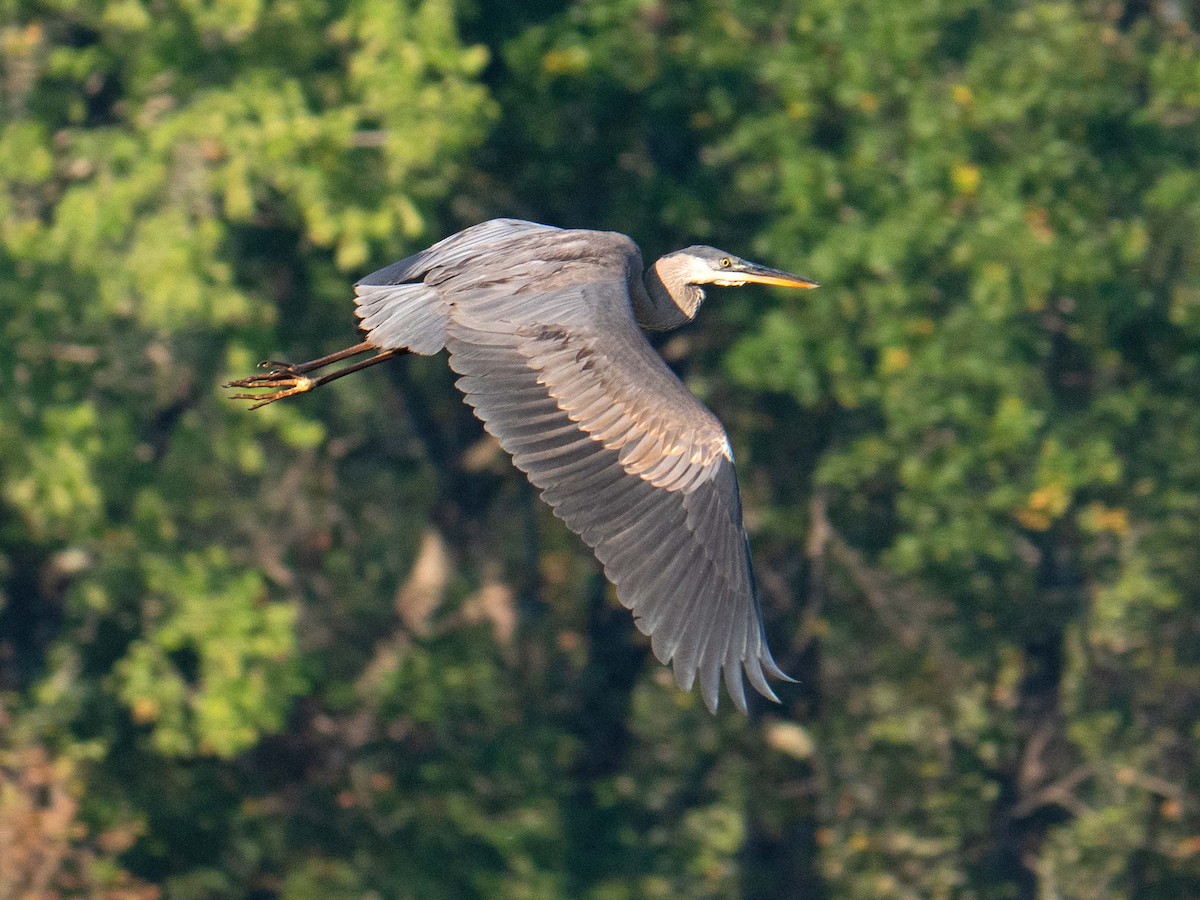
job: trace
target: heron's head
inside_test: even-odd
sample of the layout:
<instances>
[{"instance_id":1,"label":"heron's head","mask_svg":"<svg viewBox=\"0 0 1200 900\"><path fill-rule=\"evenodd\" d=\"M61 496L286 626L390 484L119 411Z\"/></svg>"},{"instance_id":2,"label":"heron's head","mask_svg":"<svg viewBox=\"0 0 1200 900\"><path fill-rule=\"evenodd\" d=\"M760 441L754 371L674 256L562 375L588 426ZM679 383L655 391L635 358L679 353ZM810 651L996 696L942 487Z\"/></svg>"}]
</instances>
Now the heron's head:
<instances>
[{"instance_id":1,"label":"heron's head","mask_svg":"<svg viewBox=\"0 0 1200 900\"><path fill-rule=\"evenodd\" d=\"M816 288L818 283L809 279L748 261L720 249L701 245L690 247L667 255L659 262L667 264L660 267L660 276L665 268L673 278L684 284L697 286L710 285L725 287L736 287L751 283L796 288Z\"/></svg>"},{"instance_id":2,"label":"heron's head","mask_svg":"<svg viewBox=\"0 0 1200 900\"><path fill-rule=\"evenodd\" d=\"M645 281L649 304L643 305L635 298L635 314L642 327L657 330L673 328L693 319L705 298L704 285L734 287L754 283L796 288L815 288L817 283L809 279L747 261L727 252L708 246L694 246L662 256L647 271Z\"/></svg>"}]
</instances>

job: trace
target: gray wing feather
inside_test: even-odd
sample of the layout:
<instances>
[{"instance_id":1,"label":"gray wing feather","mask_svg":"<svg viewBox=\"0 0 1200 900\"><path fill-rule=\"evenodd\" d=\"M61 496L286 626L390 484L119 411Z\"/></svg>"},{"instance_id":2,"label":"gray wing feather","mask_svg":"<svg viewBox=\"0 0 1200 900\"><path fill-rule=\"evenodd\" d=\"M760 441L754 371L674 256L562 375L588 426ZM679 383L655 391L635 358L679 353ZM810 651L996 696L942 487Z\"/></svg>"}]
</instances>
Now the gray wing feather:
<instances>
[{"instance_id":1,"label":"gray wing feather","mask_svg":"<svg viewBox=\"0 0 1200 900\"><path fill-rule=\"evenodd\" d=\"M535 231L557 232L561 229L513 219L495 219L459 232L416 254L366 276L355 285L357 314L372 343L381 348L403 348L419 354L430 355L439 352L445 345L450 309L447 301L436 285L463 264L489 252L493 253L514 238Z\"/></svg>"},{"instance_id":2,"label":"gray wing feather","mask_svg":"<svg viewBox=\"0 0 1200 900\"><path fill-rule=\"evenodd\" d=\"M593 550L660 661L671 664L678 684L689 691L698 678L704 702L715 712L721 676L736 707L747 710L742 672L762 695L776 700L764 674L785 678L767 647L729 446L721 423L684 387L644 339L630 311L628 278L640 276L640 256L628 237L607 233L563 231L511 220L496 220L467 230L363 280L357 287L360 318L373 344L433 352L445 344L464 397L553 509Z\"/></svg>"},{"instance_id":3,"label":"gray wing feather","mask_svg":"<svg viewBox=\"0 0 1200 900\"><path fill-rule=\"evenodd\" d=\"M419 354L430 355L438 352L445 346L448 311L436 292L423 283L386 286L356 284L357 314L361 320L361 327L368 332L373 343L382 348L403 348Z\"/></svg>"}]
</instances>

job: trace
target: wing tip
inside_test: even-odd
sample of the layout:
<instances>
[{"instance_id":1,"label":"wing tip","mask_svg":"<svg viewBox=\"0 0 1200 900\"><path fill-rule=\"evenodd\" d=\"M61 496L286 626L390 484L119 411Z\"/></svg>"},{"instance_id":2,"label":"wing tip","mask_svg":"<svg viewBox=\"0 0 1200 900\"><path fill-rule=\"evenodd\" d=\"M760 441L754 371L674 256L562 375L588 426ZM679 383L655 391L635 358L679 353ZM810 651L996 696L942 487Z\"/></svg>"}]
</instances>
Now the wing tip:
<instances>
[{"instance_id":1,"label":"wing tip","mask_svg":"<svg viewBox=\"0 0 1200 900\"><path fill-rule=\"evenodd\" d=\"M744 680L748 680L758 694L777 704L783 703L767 680L767 675L787 683L799 683L798 679L793 678L782 671L768 652L763 655L731 660L723 664L713 664L710 671L703 660L698 663L683 663L677 658L664 659L656 653L662 663L671 665L673 676L678 687L688 693L695 685L699 674L701 698L711 714L716 715L719 709L720 693L720 680L724 681L726 691L737 710L749 717L749 707Z\"/></svg>"},{"instance_id":2,"label":"wing tip","mask_svg":"<svg viewBox=\"0 0 1200 900\"><path fill-rule=\"evenodd\" d=\"M794 684L799 683L799 680L788 675L780 668L768 652L766 656L761 659L761 663L769 675L781 681Z\"/></svg>"},{"instance_id":3,"label":"wing tip","mask_svg":"<svg viewBox=\"0 0 1200 900\"><path fill-rule=\"evenodd\" d=\"M689 693L694 685L697 672L695 666L672 664L672 670L676 684L682 690Z\"/></svg>"},{"instance_id":4,"label":"wing tip","mask_svg":"<svg viewBox=\"0 0 1200 900\"><path fill-rule=\"evenodd\" d=\"M761 663L761 659L743 660L743 669L751 684L759 694L776 703L781 702L766 680Z\"/></svg>"},{"instance_id":5,"label":"wing tip","mask_svg":"<svg viewBox=\"0 0 1200 900\"><path fill-rule=\"evenodd\" d=\"M723 672L726 689L736 707L744 716L749 717L749 711L743 678L741 674L739 661L733 660L723 665Z\"/></svg>"}]
</instances>

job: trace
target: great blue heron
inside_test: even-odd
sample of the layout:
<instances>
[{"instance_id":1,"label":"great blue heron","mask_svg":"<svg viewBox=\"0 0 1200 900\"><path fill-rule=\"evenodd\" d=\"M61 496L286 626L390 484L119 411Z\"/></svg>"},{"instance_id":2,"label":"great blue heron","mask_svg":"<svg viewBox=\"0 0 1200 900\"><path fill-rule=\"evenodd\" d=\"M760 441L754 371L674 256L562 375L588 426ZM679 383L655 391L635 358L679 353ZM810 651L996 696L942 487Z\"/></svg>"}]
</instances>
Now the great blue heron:
<instances>
[{"instance_id":1,"label":"great blue heron","mask_svg":"<svg viewBox=\"0 0 1200 900\"><path fill-rule=\"evenodd\" d=\"M661 663L671 663L678 686L690 691L698 673L705 705L715 713L721 672L732 700L744 714L747 709L742 670L759 693L778 702L763 673L791 681L774 662L765 638L729 441L720 422L673 374L637 327L665 331L692 320L705 297L703 285L736 286L753 283L812 289L814 281L749 262L711 247L695 246L663 256L643 274L639 248L620 233L561 229L519 220L497 219L473 226L356 283L357 314L368 339L342 351L302 364L264 363L267 373L232 382L227 386L271 391L233 395L262 405L303 392L407 351L429 355L446 348L466 401L561 519L592 548ZM315 378L308 373L372 350L375 356Z\"/></svg>"}]
</instances>

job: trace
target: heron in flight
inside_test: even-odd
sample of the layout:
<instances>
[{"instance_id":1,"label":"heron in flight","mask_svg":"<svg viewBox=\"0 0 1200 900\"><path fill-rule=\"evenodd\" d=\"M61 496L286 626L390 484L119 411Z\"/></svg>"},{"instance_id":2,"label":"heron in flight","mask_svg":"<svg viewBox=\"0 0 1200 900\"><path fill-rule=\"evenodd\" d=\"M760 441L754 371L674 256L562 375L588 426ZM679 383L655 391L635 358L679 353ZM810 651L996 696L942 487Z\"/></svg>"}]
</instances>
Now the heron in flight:
<instances>
[{"instance_id":1,"label":"heron in flight","mask_svg":"<svg viewBox=\"0 0 1200 900\"><path fill-rule=\"evenodd\" d=\"M300 393L405 352L430 355L446 349L466 401L558 516L590 546L661 663L670 663L678 686L690 691L698 676L704 703L716 713L721 675L738 710L748 711L742 672L761 695L779 702L764 675L787 680L768 648L751 562L730 444L721 423L676 377L638 329L667 330L691 321L705 297L705 285L732 287L752 283L798 288L817 287L811 280L743 260L713 247L695 246L663 256L644 272L637 244L621 233L561 229L519 220L499 219L472 226L355 284L357 312L366 341L304 364L263 363L266 372L226 386L268 392L234 394L259 406ZM373 356L319 376L309 374L370 351Z\"/></svg>"}]
</instances>

